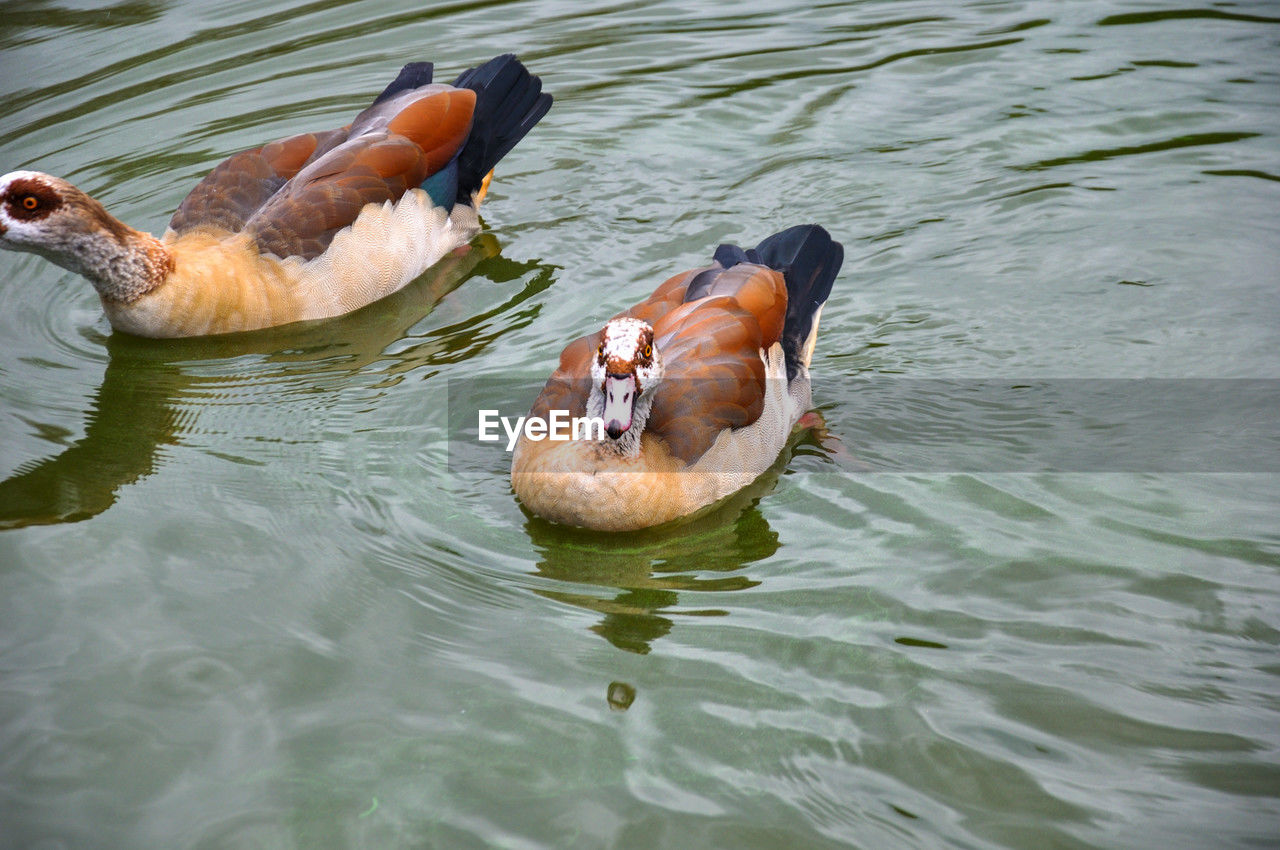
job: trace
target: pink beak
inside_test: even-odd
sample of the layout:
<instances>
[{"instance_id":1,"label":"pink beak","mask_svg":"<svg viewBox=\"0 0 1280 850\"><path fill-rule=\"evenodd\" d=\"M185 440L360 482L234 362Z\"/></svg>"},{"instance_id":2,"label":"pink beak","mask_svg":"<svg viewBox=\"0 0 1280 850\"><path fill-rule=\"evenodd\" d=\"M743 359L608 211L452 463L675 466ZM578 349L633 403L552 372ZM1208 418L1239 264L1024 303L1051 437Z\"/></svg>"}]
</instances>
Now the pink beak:
<instances>
[{"instance_id":1,"label":"pink beak","mask_svg":"<svg viewBox=\"0 0 1280 850\"><path fill-rule=\"evenodd\" d=\"M602 417L605 421L606 431L611 438L616 439L631 428L633 408L636 396L636 379L634 374L628 375L607 374L603 386L605 402Z\"/></svg>"}]
</instances>

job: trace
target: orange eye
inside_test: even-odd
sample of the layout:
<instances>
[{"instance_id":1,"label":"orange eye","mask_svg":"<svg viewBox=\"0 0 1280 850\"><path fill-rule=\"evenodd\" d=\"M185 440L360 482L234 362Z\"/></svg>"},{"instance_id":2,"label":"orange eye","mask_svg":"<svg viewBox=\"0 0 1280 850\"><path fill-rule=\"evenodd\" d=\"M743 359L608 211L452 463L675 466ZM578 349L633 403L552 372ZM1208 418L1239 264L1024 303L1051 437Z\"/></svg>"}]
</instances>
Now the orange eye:
<instances>
[{"instance_id":1,"label":"orange eye","mask_svg":"<svg viewBox=\"0 0 1280 850\"><path fill-rule=\"evenodd\" d=\"M643 356L646 358L650 358L652 355L652 345L647 343L643 351Z\"/></svg>"},{"instance_id":2,"label":"orange eye","mask_svg":"<svg viewBox=\"0 0 1280 850\"><path fill-rule=\"evenodd\" d=\"M22 202L22 206L29 211L35 211L39 206L39 200L33 195L28 195L23 197Z\"/></svg>"}]
</instances>

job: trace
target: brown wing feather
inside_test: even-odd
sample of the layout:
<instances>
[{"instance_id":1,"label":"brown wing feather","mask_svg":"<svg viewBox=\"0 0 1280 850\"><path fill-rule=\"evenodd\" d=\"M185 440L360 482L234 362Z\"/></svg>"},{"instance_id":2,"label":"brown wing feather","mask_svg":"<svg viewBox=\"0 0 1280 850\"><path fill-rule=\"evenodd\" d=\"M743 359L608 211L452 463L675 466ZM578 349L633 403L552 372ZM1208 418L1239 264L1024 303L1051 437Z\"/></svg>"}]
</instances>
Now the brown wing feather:
<instances>
[{"instance_id":1,"label":"brown wing feather","mask_svg":"<svg viewBox=\"0 0 1280 850\"><path fill-rule=\"evenodd\" d=\"M367 204L398 200L409 188L417 186L449 162L467 140L475 104L475 92L436 85L423 89L419 97L406 96L371 107L356 120L356 135L348 137L348 129L295 137L235 156L218 166L181 205L170 226L179 232L199 225L251 233L263 253L311 259L323 253L339 230L351 224ZM379 113L388 108L398 110L389 115Z\"/></svg>"},{"instance_id":2,"label":"brown wing feather","mask_svg":"<svg viewBox=\"0 0 1280 850\"><path fill-rule=\"evenodd\" d=\"M466 140L475 102L474 91L435 87L420 97L404 103L383 129L371 120L369 129L339 146L303 169L246 222L245 229L253 234L261 251L282 257L297 256L310 260L325 251L335 233L353 222L366 204L398 200L409 188L417 186L449 161Z\"/></svg>"},{"instance_id":3,"label":"brown wing feather","mask_svg":"<svg viewBox=\"0 0 1280 850\"><path fill-rule=\"evenodd\" d=\"M259 148L236 154L218 165L185 198L170 221L169 227L178 233L201 227L214 228L235 232L239 231L251 215L309 162L346 140L348 127L320 133L307 133L276 141Z\"/></svg>"},{"instance_id":4,"label":"brown wing feather","mask_svg":"<svg viewBox=\"0 0 1280 850\"><path fill-rule=\"evenodd\" d=\"M712 444L719 433L725 429L740 428L757 421L763 409L765 386L764 364L760 357L761 329L754 315L741 308L732 296L712 296L672 312L655 327L655 344L662 353L667 371L646 428L664 439L672 455L692 465Z\"/></svg>"},{"instance_id":5,"label":"brown wing feather","mask_svg":"<svg viewBox=\"0 0 1280 850\"><path fill-rule=\"evenodd\" d=\"M702 269L697 269L678 274L670 278L657 288L649 298L614 317L631 316L647 322L652 326L663 316L683 303L689 282Z\"/></svg>"},{"instance_id":6,"label":"brown wing feather","mask_svg":"<svg viewBox=\"0 0 1280 850\"><path fill-rule=\"evenodd\" d=\"M646 425L646 432L660 436L673 456L691 465L708 450L722 430L745 427L756 421L763 411L766 375L760 353L780 340L786 309L786 286L782 274L754 264L740 264L719 273L704 296L685 303L689 283L701 273L720 269L718 265L687 271L669 278L642 302L614 317L631 316L648 322L654 327L655 345L661 353L667 370ZM571 416L584 416L590 388L590 365L603 331L576 339L562 353L560 363L534 404L530 415L546 417L551 410L568 410Z\"/></svg>"},{"instance_id":7,"label":"brown wing feather","mask_svg":"<svg viewBox=\"0 0 1280 850\"><path fill-rule=\"evenodd\" d=\"M759 265L744 263L730 267L716 275L710 285L697 288L699 297L722 296L732 297L739 307L755 316L760 325L762 337L762 346L767 348L780 338L784 324L787 299L787 290L784 276L778 271ZM690 305L698 303L695 299Z\"/></svg>"},{"instance_id":8,"label":"brown wing feather","mask_svg":"<svg viewBox=\"0 0 1280 850\"><path fill-rule=\"evenodd\" d=\"M782 274L769 268L752 264L740 264L719 272L712 285L702 292L700 298L690 302L685 301L687 290L694 278L705 272L719 270L717 265L691 270L674 276L662 284L648 299L617 315L640 318L655 326L659 320L675 309L692 310L704 299L711 296L729 296L735 299L739 307L755 315L761 327L762 346L767 348L780 338L785 319L786 303L786 284Z\"/></svg>"},{"instance_id":9,"label":"brown wing feather","mask_svg":"<svg viewBox=\"0 0 1280 850\"><path fill-rule=\"evenodd\" d=\"M767 349L780 340L784 325L787 303L787 290L784 276L778 271L761 266L742 264L727 270L721 279L737 286L732 293L740 308L754 316L759 325L761 334L760 347Z\"/></svg>"},{"instance_id":10,"label":"brown wing feather","mask_svg":"<svg viewBox=\"0 0 1280 850\"><path fill-rule=\"evenodd\" d=\"M578 417L584 415L590 390L590 374L591 360L603 338L603 330L575 339L562 351L559 367L548 380L542 392L533 404L531 415L546 416L550 410L567 410ZM682 303L688 282L697 270L676 275L665 282L645 301L614 316L634 316L652 324Z\"/></svg>"},{"instance_id":11,"label":"brown wing feather","mask_svg":"<svg viewBox=\"0 0 1280 850\"><path fill-rule=\"evenodd\" d=\"M405 137L415 143L425 154L428 175L434 173L446 165L466 141L471 129L476 100L476 93L469 89L449 89L412 102L395 116L387 126L387 132Z\"/></svg>"},{"instance_id":12,"label":"brown wing feather","mask_svg":"<svg viewBox=\"0 0 1280 850\"><path fill-rule=\"evenodd\" d=\"M418 184L425 176L425 159L420 148L403 137L393 136L373 140L367 135L357 142L345 144L319 160L302 175L284 186L247 221L243 229L254 237L260 251L281 257L298 256L308 260L324 252L337 231L354 221L366 204L397 200L409 186Z\"/></svg>"},{"instance_id":13,"label":"brown wing feather","mask_svg":"<svg viewBox=\"0 0 1280 850\"><path fill-rule=\"evenodd\" d=\"M603 338L603 331L581 337L568 345L561 354L559 367L547 381L542 392L535 401L530 412L530 416L548 417L551 410L568 410L570 416L585 417L586 405L590 390L590 364L596 350Z\"/></svg>"}]
</instances>

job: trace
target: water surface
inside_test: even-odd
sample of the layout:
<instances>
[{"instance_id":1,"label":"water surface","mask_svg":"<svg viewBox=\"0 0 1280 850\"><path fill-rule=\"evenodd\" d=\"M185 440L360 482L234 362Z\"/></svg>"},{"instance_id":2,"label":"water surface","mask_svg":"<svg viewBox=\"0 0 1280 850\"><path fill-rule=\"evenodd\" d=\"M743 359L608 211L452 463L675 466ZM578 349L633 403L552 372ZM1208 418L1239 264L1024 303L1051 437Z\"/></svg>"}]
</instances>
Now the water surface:
<instances>
[{"instance_id":1,"label":"water surface","mask_svg":"<svg viewBox=\"0 0 1280 850\"><path fill-rule=\"evenodd\" d=\"M221 158L269 139L346 123L407 60L432 59L443 76L515 49L558 98L552 112L503 163L484 211L487 235L399 295L342 320L227 339L156 343L111 333L89 285L31 255L0 256L0 846L11 847L1262 847L1280 835L1280 490L1271 431L1244 435L1229 464L1183 440L1132 445L1140 461L1112 466L1034 453L1044 433L1067 445L1111 438L1061 405L1036 417L996 393L973 419L1009 441L941 464L931 452L973 408L966 387L1234 379L1264 390L1280 373L1280 14L1273 3L1072 2L393 2L10 2L0 23L0 171L33 167L72 179L132 225L158 232L188 189ZM500 450L465 472L451 467L446 425L451 386L537 385L565 343L728 241L747 243L806 220L825 224L846 246L847 262L825 311L815 364L815 402L826 421L748 493L689 525L614 538L562 530L524 515L509 489ZM952 390L902 396L894 382L936 380Z\"/></svg>"}]
</instances>

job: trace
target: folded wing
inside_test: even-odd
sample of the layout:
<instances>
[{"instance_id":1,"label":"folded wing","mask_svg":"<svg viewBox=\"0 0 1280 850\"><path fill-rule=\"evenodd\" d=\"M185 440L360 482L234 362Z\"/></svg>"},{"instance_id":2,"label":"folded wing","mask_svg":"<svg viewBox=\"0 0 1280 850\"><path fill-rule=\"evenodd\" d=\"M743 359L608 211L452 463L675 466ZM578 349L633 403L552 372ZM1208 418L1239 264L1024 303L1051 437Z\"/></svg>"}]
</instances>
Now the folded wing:
<instances>
[{"instance_id":1,"label":"folded wing","mask_svg":"<svg viewBox=\"0 0 1280 850\"><path fill-rule=\"evenodd\" d=\"M323 253L337 232L352 223L367 203L393 202L451 164L468 139L476 102L476 91L431 82L430 63L407 64L393 83L347 127L326 132L299 135L233 156L215 168L183 201L169 225L176 234L203 227L251 234L262 253L311 259Z\"/></svg>"}]
</instances>

